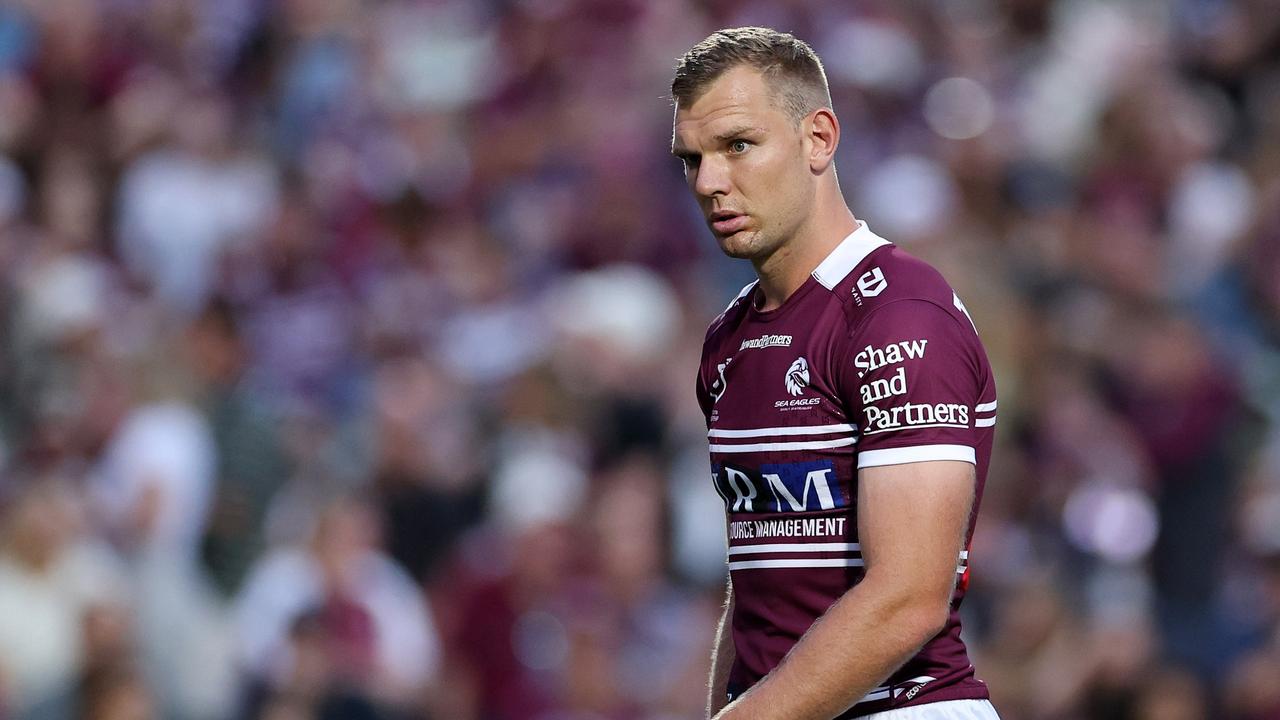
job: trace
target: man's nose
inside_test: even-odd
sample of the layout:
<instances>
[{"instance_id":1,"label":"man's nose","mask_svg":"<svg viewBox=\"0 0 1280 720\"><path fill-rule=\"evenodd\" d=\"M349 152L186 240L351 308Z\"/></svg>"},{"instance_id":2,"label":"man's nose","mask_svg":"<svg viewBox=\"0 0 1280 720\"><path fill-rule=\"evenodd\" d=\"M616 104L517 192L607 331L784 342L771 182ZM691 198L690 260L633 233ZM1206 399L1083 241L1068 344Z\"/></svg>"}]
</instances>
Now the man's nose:
<instances>
[{"instance_id":1,"label":"man's nose","mask_svg":"<svg viewBox=\"0 0 1280 720\"><path fill-rule=\"evenodd\" d=\"M699 195L705 197L712 197L716 195L727 195L731 188L729 168L726 159L711 156L704 156L696 171L694 183L694 191Z\"/></svg>"}]
</instances>

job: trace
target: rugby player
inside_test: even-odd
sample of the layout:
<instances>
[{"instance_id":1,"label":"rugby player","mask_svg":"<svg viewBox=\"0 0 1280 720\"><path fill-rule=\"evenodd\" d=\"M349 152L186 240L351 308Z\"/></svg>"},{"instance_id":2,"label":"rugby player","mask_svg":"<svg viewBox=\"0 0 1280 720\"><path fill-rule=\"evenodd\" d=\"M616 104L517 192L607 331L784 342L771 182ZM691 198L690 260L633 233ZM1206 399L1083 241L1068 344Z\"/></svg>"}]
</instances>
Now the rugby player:
<instances>
[{"instance_id":1,"label":"rugby player","mask_svg":"<svg viewBox=\"0 0 1280 720\"><path fill-rule=\"evenodd\" d=\"M727 598L712 661L708 716L719 719L996 718L985 684L976 678L960 635L959 607L968 582L968 551L991 451L997 404L993 377L974 325L959 297L934 269L885 240L853 215L842 196L833 162L841 134L820 60L808 45L790 35L759 27L716 31L681 57L671 86L675 107L672 150L717 242L728 256L750 260L758 276L708 328L697 383L697 395L707 421L714 484L726 506L729 532Z\"/></svg>"}]
</instances>

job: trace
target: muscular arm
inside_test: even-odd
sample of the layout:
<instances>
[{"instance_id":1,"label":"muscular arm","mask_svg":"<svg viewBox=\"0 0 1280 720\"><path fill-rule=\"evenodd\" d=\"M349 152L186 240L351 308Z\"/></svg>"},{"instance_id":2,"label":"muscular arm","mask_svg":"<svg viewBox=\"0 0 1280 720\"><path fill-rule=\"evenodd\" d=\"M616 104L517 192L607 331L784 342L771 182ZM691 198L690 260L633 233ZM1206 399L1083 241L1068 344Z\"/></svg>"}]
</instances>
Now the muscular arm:
<instances>
[{"instance_id":1,"label":"muscular arm","mask_svg":"<svg viewBox=\"0 0 1280 720\"><path fill-rule=\"evenodd\" d=\"M792 720L830 720L852 706L915 654L945 626L975 486L974 466L959 461L932 461L861 469L858 482L858 529L866 570L865 578L847 592L818 619L772 672L716 716L716 720L761 720L774 718Z\"/></svg>"},{"instance_id":2,"label":"muscular arm","mask_svg":"<svg viewBox=\"0 0 1280 720\"><path fill-rule=\"evenodd\" d=\"M725 706L729 674L736 655L732 634L733 594L732 580L730 577L727 581L724 610L717 631L711 661L711 669L708 687L707 718L711 718Z\"/></svg>"}]
</instances>

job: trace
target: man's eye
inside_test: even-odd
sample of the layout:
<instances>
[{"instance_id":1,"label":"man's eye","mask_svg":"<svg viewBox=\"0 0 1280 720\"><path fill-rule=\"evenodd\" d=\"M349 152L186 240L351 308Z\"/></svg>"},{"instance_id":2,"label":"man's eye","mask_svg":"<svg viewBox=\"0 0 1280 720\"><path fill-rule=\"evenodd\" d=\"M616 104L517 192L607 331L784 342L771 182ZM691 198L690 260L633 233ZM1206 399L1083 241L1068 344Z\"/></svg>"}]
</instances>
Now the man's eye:
<instances>
[{"instance_id":1,"label":"man's eye","mask_svg":"<svg viewBox=\"0 0 1280 720\"><path fill-rule=\"evenodd\" d=\"M740 154L746 151L749 145L745 140L735 140L731 142L729 147L732 153L736 154Z\"/></svg>"}]
</instances>

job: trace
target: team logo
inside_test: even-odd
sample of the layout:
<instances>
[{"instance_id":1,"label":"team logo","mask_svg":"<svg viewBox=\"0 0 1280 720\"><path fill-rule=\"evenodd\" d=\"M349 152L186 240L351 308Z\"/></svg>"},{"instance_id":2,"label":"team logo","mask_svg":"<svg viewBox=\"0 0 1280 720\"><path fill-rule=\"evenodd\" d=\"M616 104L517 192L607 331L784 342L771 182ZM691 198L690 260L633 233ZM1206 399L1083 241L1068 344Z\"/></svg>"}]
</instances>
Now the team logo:
<instances>
[{"instance_id":1,"label":"team logo","mask_svg":"<svg viewBox=\"0 0 1280 720\"><path fill-rule=\"evenodd\" d=\"M800 396L809 384L810 380L810 375L807 360L803 357L799 357L792 364L788 370L785 378L785 382L787 390L792 396Z\"/></svg>"},{"instance_id":2,"label":"team logo","mask_svg":"<svg viewBox=\"0 0 1280 720\"><path fill-rule=\"evenodd\" d=\"M879 267L874 267L858 279L857 286L866 297L875 297L882 293L887 287L888 282L882 271Z\"/></svg>"},{"instance_id":3,"label":"team logo","mask_svg":"<svg viewBox=\"0 0 1280 720\"><path fill-rule=\"evenodd\" d=\"M716 366L718 378L714 380L710 388L710 393L713 399L713 404L717 403L724 393L727 385L724 374L726 369L732 358L730 358Z\"/></svg>"}]
</instances>

